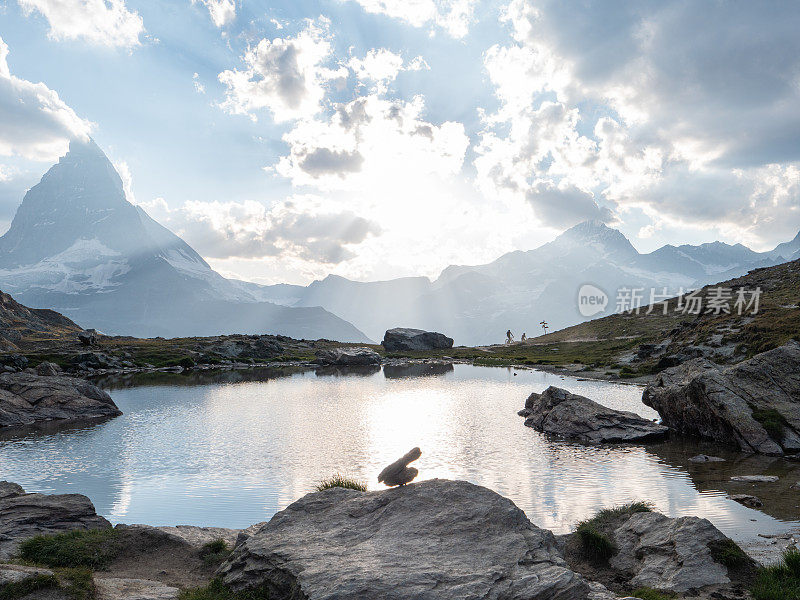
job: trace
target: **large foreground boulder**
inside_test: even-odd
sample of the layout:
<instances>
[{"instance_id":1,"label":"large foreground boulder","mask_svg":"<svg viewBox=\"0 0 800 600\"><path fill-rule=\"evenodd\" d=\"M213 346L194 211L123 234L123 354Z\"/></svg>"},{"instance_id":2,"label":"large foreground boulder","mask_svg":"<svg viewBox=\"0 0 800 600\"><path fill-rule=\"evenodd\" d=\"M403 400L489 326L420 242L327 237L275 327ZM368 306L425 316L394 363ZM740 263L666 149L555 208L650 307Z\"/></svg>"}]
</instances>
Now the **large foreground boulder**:
<instances>
[{"instance_id":1,"label":"large foreground boulder","mask_svg":"<svg viewBox=\"0 0 800 600\"><path fill-rule=\"evenodd\" d=\"M664 370L652 385L647 387L643 396L644 403L658 411L666 425L684 434L696 436L735 446L741 451L775 455L800 452L800 344L792 342L784 346L758 355L737 365L723 368L705 359L695 359L680 366Z\"/></svg>"},{"instance_id":2,"label":"large foreground boulder","mask_svg":"<svg viewBox=\"0 0 800 600\"><path fill-rule=\"evenodd\" d=\"M525 425L548 434L588 443L639 442L663 439L668 434L668 428L643 418L633 413L607 408L589 399L550 385L542 394L533 393L526 401L524 410L519 413L526 417Z\"/></svg>"},{"instance_id":3,"label":"large foreground boulder","mask_svg":"<svg viewBox=\"0 0 800 600\"><path fill-rule=\"evenodd\" d=\"M386 331L382 343L384 349L388 352L419 351L423 351L439 349L448 349L453 347L454 340L448 337L443 334L435 332L430 332L418 329L406 328L394 328Z\"/></svg>"},{"instance_id":4,"label":"large foreground boulder","mask_svg":"<svg viewBox=\"0 0 800 600\"><path fill-rule=\"evenodd\" d=\"M122 414L106 392L84 380L62 376L40 376L29 373L0 373L0 427L16 427L30 425L39 422L57 420L86 420L117 416Z\"/></svg>"},{"instance_id":5,"label":"large foreground boulder","mask_svg":"<svg viewBox=\"0 0 800 600\"><path fill-rule=\"evenodd\" d=\"M360 347L343 347L321 350L316 352L316 363L326 366L364 366L379 365L382 359L378 353L368 348Z\"/></svg>"},{"instance_id":6,"label":"large foreground boulder","mask_svg":"<svg viewBox=\"0 0 800 600\"><path fill-rule=\"evenodd\" d=\"M335 488L309 494L275 515L265 527L238 545L219 571L225 583L236 590L265 586L273 600L305 599L310 600L462 600L466 598L492 598L498 600L533 600L537 599L580 600L605 596L579 575L570 570L557 552L554 535L531 524L523 512L507 499L490 490L462 481L432 480L374 493Z\"/></svg>"},{"instance_id":7,"label":"large foreground boulder","mask_svg":"<svg viewBox=\"0 0 800 600\"><path fill-rule=\"evenodd\" d=\"M91 529L110 528L111 524L105 519L97 514L91 501L85 496L78 494L51 495L35 493L26 494L19 485L3 481L0 485L0 561L8 560L14 555L20 542L35 535L56 533L76 529Z\"/></svg>"}]
</instances>

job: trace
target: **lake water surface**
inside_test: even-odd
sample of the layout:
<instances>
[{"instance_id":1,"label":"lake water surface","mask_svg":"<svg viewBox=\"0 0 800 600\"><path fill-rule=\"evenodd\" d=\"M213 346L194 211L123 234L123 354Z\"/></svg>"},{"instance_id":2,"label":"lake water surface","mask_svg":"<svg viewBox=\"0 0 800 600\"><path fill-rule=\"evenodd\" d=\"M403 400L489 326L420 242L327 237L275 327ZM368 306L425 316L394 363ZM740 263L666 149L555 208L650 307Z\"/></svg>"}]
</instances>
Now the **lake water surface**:
<instances>
[{"instance_id":1,"label":"lake water surface","mask_svg":"<svg viewBox=\"0 0 800 600\"><path fill-rule=\"evenodd\" d=\"M605 382L587 381L531 370L450 365L442 366L387 367L368 373L255 371L205 375L144 377L128 382L101 381L125 415L102 423L68 427L46 432L4 434L0 441L0 478L18 482L29 491L85 493L92 499L99 513L115 523L186 524L243 527L266 519L309 491L321 479L338 471L366 481L371 489L378 489L377 472L416 445L422 448L419 480L437 477L469 480L508 496L538 525L562 533L600 508L643 498L670 516L695 515L706 517L739 542L763 533L782 531L800 514L784 499L772 516L729 500L724 490L732 472L760 473L770 469L792 471L786 461L742 456L679 439L655 445L594 447L553 440L527 427L516 414L529 394L555 384L614 408L630 410L652 419L657 413L641 404L640 387ZM686 459L703 450L732 458L727 464L691 466Z\"/></svg>"}]
</instances>

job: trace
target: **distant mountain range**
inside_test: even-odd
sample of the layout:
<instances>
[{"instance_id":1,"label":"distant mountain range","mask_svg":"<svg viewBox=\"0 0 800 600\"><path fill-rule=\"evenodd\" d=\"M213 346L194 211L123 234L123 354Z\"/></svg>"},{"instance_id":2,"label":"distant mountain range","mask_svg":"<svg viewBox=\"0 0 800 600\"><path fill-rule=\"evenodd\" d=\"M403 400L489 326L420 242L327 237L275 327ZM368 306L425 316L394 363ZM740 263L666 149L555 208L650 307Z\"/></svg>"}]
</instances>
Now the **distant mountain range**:
<instances>
[{"instance_id":1,"label":"distant mountain range","mask_svg":"<svg viewBox=\"0 0 800 600\"><path fill-rule=\"evenodd\" d=\"M605 292L610 304L594 318L614 313L619 288L643 288L643 305L648 303L651 288L671 294L739 276L754 268L770 266L800 258L800 235L768 252L756 252L740 244L668 245L648 254L640 254L622 233L594 220L582 223L536 249L509 253L486 265L447 267L435 281L417 276L377 282L357 282L333 275L304 287L285 284L266 286L226 279L214 271L189 245L126 200L119 175L96 144L72 142L69 152L26 194L8 232L0 238L0 286L28 306L56 309L84 327L95 327L107 333L143 336L189 336L228 333L279 333L298 338L321 338L358 342L381 339L386 329L399 326L441 331L463 346L502 342L506 329L532 337L540 332L539 322L545 320L553 331L588 319L578 311L578 290L587 283Z\"/></svg>"},{"instance_id":2,"label":"distant mountain range","mask_svg":"<svg viewBox=\"0 0 800 600\"><path fill-rule=\"evenodd\" d=\"M293 306L322 306L353 323L371 337L377 340L387 328L399 325L441 331L454 338L460 346L503 342L506 329L511 329L518 339L523 331L530 337L541 333L539 322L546 320L551 331L587 320L578 310L578 291L586 283L602 289L608 296L610 304L593 318L598 318L615 312L618 289L641 288L643 306L650 302L650 289L674 296L679 292L739 276L755 268L770 266L800 258L800 235L768 252L756 252L740 244L733 245L717 242L698 245L665 246L649 254L640 254L622 233L596 221L588 221L571 228L554 240L533 250L511 252L486 265L447 267L434 282L422 277L368 283L356 282L331 275L306 287L282 285L264 287L259 292L262 299Z\"/></svg>"},{"instance_id":3,"label":"distant mountain range","mask_svg":"<svg viewBox=\"0 0 800 600\"><path fill-rule=\"evenodd\" d=\"M174 337L231 333L277 333L299 338L365 342L369 339L354 326L320 307L289 307L263 301L247 290L251 286L227 279L215 272L191 246L149 217L143 209L127 202L119 175L99 147L92 141L71 143L69 152L42 177L41 181L27 192L7 233L0 238L0 286L25 305L55 309L85 327L93 327L110 334Z\"/></svg>"}]
</instances>

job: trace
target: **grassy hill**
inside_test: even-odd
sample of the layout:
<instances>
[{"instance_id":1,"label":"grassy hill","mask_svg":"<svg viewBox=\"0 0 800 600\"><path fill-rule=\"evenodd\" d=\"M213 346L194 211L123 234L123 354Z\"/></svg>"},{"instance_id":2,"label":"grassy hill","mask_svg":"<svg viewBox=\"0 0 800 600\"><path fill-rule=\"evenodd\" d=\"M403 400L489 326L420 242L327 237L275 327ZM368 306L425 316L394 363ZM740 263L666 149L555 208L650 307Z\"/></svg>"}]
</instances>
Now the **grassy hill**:
<instances>
[{"instance_id":1,"label":"grassy hill","mask_svg":"<svg viewBox=\"0 0 800 600\"><path fill-rule=\"evenodd\" d=\"M562 366L570 364L582 364L597 370L629 377L652 374L674 362L695 356L705 356L721 363L739 362L756 354L779 346L800 335L800 260L776 266L754 270L741 277L704 287L695 294L702 301L702 313L686 314L678 310L679 298L667 301L667 314L663 314L663 306L659 304L648 315L646 306L639 311L616 314L583 323L520 343L472 348L458 348L436 354L472 359L479 363L492 364L521 364ZM761 288L758 311L744 310L740 316L735 307L736 291L743 288L747 291L745 300L749 301L753 290ZM715 297L719 287L732 290L728 313L706 312L709 301ZM650 354L646 345L641 356L637 356L643 344L659 346Z\"/></svg>"},{"instance_id":2,"label":"grassy hill","mask_svg":"<svg viewBox=\"0 0 800 600\"><path fill-rule=\"evenodd\" d=\"M56 311L44 309L31 309L17 302L8 294L0 292L0 349L10 351L35 345L75 337L82 329L76 324Z\"/></svg>"}]
</instances>

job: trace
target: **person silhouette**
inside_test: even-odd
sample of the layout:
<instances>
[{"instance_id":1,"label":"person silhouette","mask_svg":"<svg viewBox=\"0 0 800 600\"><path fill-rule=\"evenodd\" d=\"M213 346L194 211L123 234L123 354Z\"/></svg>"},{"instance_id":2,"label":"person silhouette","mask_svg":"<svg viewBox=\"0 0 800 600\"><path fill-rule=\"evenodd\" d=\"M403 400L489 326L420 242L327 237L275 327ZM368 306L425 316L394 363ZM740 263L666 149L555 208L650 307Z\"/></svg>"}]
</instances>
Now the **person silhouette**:
<instances>
[{"instance_id":1,"label":"person silhouette","mask_svg":"<svg viewBox=\"0 0 800 600\"><path fill-rule=\"evenodd\" d=\"M526 341L527 337L525 332L523 332L521 336L521 341L524 342Z\"/></svg>"},{"instance_id":2,"label":"person silhouette","mask_svg":"<svg viewBox=\"0 0 800 600\"><path fill-rule=\"evenodd\" d=\"M514 339L514 337L510 329L507 332L507 338L506 343L509 344L513 343Z\"/></svg>"}]
</instances>

